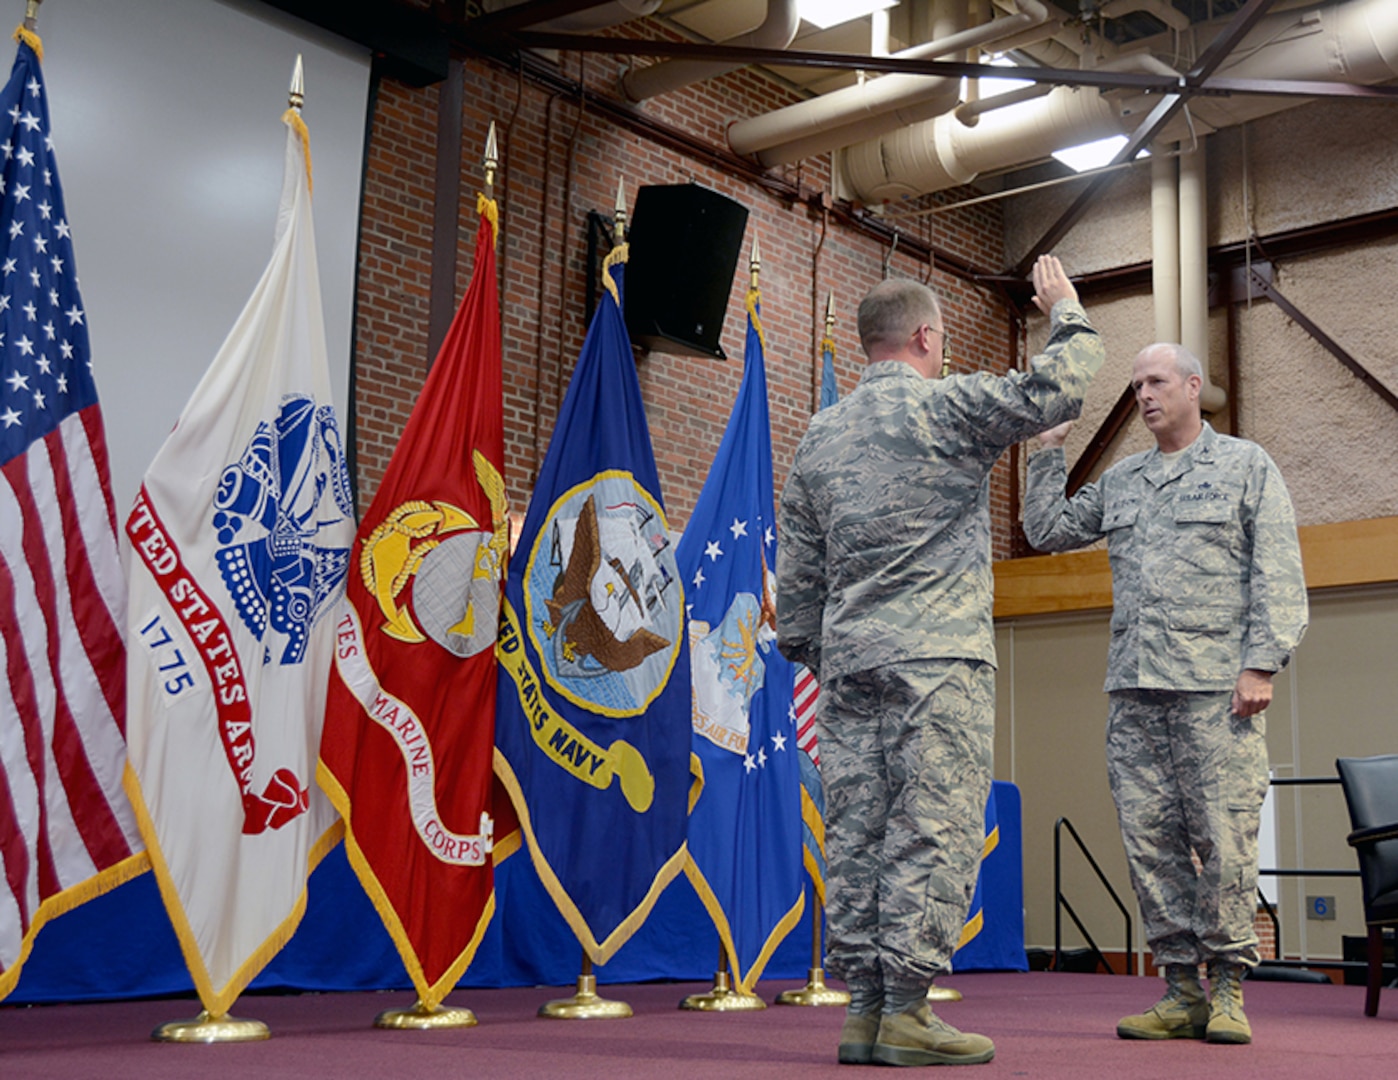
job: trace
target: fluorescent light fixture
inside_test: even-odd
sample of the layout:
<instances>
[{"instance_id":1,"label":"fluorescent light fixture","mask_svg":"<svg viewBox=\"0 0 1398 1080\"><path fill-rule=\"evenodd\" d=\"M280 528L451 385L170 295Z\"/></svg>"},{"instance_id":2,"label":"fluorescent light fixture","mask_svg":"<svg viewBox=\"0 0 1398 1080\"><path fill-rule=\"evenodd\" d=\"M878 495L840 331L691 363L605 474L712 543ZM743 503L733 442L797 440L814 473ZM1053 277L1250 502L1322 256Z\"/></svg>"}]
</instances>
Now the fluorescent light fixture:
<instances>
[{"instance_id":1,"label":"fluorescent light fixture","mask_svg":"<svg viewBox=\"0 0 1398 1080\"><path fill-rule=\"evenodd\" d=\"M984 99L990 98L1017 89L1031 85L1031 81L1025 79L982 77L979 82L979 98ZM1001 55L989 60L989 66L1002 67L1012 69L1017 66L1008 57Z\"/></svg>"},{"instance_id":2,"label":"fluorescent light fixture","mask_svg":"<svg viewBox=\"0 0 1398 1080\"><path fill-rule=\"evenodd\" d=\"M820 29L824 29L850 22L876 11L885 10L898 6L900 0L798 0L798 13L802 19Z\"/></svg>"},{"instance_id":3,"label":"fluorescent light fixture","mask_svg":"<svg viewBox=\"0 0 1398 1080\"><path fill-rule=\"evenodd\" d=\"M1087 171L1108 165L1128 141L1126 135L1116 135L1052 152L1053 157L1077 172ZM1149 155L1148 150L1143 149L1135 156L1140 157Z\"/></svg>"}]
</instances>

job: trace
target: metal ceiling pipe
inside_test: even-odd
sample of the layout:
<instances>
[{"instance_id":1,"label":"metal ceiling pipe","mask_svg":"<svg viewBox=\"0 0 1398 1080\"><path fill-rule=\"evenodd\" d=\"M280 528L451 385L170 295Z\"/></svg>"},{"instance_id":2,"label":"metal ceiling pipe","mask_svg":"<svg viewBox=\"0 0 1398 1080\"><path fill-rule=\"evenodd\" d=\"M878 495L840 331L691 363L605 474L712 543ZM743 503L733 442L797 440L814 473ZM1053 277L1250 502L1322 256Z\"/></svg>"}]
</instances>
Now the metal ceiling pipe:
<instances>
[{"instance_id":1,"label":"metal ceiling pipe","mask_svg":"<svg viewBox=\"0 0 1398 1080\"><path fill-rule=\"evenodd\" d=\"M1104 96L1094 89L1059 86L1041 98L982 114L974 127L948 115L848 147L844 161L845 178L858 198L871 202L911 197L971 182L980 173L1044 158L1056 149L1122 133L1129 125L1122 117L1122 102L1114 95ZM1102 63L1099 70L1132 70L1174 74L1173 69L1145 54L1132 54Z\"/></svg>"},{"instance_id":2,"label":"metal ceiling pipe","mask_svg":"<svg viewBox=\"0 0 1398 1080\"><path fill-rule=\"evenodd\" d=\"M1043 159L1053 150L1132 130L1138 118L1113 95L1105 97L1092 89L1058 88L1038 102L1029 102L986 115L974 129L945 116L848 147L844 160L844 176L851 195L868 203L913 197L967 183L983 172L1001 170ZM1398 4L1391 0L1331 0L1326 4L1280 12L1261 19L1215 74L1226 77L1301 80L1345 80L1366 84L1398 79ZM1197 96L1188 105L1196 130L1203 133L1296 107L1305 99L1235 95L1231 97ZM1225 18L1202 27L1201 43L1228 24ZM1160 138L1181 139L1182 122L1176 121Z\"/></svg>"},{"instance_id":3,"label":"metal ceiling pipe","mask_svg":"<svg viewBox=\"0 0 1398 1080\"><path fill-rule=\"evenodd\" d=\"M1206 413L1216 413L1226 404L1227 398L1223 390L1212 384L1209 375L1209 355L1210 351L1208 295L1207 170L1206 139L1200 139L1194 152L1179 157L1179 254L1180 342L1197 357L1203 370L1203 383L1200 394L1200 406Z\"/></svg>"},{"instance_id":4,"label":"metal ceiling pipe","mask_svg":"<svg viewBox=\"0 0 1398 1080\"><path fill-rule=\"evenodd\" d=\"M764 166L788 163L844 145L849 141L887 132L950 110L960 99L960 78L889 74L731 125L728 134L730 147L741 156L755 155ZM1039 0L1014 0L1017 13L902 51L896 57L907 59L930 59L990 44L999 38L1048 19L1048 11Z\"/></svg>"},{"instance_id":5,"label":"metal ceiling pipe","mask_svg":"<svg viewBox=\"0 0 1398 1080\"><path fill-rule=\"evenodd\" d=\"M1152 294L1154 303L1154 342L1176 342L1180 341L1179 219L1178 165L1176 157L1169 153L1173 145L1156 142L1152 148L1151 185Z\"/></svg>"},{"instance_id":6,"label":"metal ceiling pipe","mask_svg":"<svg viewBox=\"0 0 1398 1080\"><path fill-rule=\"evenodd\" d=\"M620 89L629 101L638 102L738 69L745 64L720 61L668 60L628 71L620 80ZM723 43L736 48L785 48L794 40L800 24L797 0L768 0L766 17L756 28Z\"/></svg>"}]
</instances>

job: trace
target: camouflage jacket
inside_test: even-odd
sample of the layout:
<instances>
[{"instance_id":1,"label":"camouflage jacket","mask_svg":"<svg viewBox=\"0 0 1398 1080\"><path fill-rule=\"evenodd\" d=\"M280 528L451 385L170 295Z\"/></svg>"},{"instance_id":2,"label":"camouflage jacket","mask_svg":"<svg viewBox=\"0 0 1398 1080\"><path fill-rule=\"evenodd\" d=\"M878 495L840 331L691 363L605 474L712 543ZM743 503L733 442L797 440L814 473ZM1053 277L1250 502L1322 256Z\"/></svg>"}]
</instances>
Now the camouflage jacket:
<instances>
[{"instance_id":1,"label":"camouflage jacket","mask_svg":"<svg viewBox=\"0 0 1398 1080\"><path fill-rule=\"evenodd\" d=\"M1055 307L1047 352L1033 360L1033 371L923 379L909 364L891 360L868 365L857 388L839 403L816 414L798 449L781 498L777 615L779 648L789 658L804 663L823 680L908 659L975 659L994 664L989 496L989 473L1004 448L1079 414L1086 387L1104 359L1103 343L1077 302L1060 301Z\"/></svg>"},{"instance_id":2,"label":"camouflage jacket","mask_svg":"<svg viewBox=\"0 0 1398 1080\"><path fill-rule=\"evenodd\" d=\"M1067 550L1107 536L1114 598L1106 689L1231 690L1243 668L1276 672L1284 668L1307 626L1308 605L1293 509L1283 479L1270 457L1256 443L1218 434L1206 423L1197 441L1170 464L1154 449L1125 458L1069 499L1065 498L1066 467L1062 449L1039 452L1030 459L1024 513L1025 532L1033 546L1046 551Z\"/></svg>"}]
</instances>

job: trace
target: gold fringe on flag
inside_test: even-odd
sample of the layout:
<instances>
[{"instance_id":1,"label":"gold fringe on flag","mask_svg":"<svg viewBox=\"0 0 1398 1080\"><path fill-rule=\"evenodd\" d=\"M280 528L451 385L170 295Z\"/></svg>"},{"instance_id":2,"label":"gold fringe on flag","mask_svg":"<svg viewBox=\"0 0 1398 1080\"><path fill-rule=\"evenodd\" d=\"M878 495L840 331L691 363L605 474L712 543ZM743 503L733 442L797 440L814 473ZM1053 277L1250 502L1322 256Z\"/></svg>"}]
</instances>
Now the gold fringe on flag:
<instances>
[{"instance_id":1,"label":"gold fringe on flag","mask_svg":"<svg viewBox=\"0 0 1398 1080\"><path fill-rule=\"evenodd\" d=\"M38 34L21 24L16 29L13 36L16 41L27 45L32 49L41 62L44 58L42 39Z\"/></svg>"},{"instance_id":2,"label":"gold fringe on flag","mask_svg":"<svg viewBox=\"0 0 1398 1080\"><path fill-rule=\"evenodd\" d=\"M300 138L305 156L308 191L313 194L312 165L308 128L300 114L299 108L289 107L283 115L283 122L291 126Z\"/></svg>"}]
</instances>

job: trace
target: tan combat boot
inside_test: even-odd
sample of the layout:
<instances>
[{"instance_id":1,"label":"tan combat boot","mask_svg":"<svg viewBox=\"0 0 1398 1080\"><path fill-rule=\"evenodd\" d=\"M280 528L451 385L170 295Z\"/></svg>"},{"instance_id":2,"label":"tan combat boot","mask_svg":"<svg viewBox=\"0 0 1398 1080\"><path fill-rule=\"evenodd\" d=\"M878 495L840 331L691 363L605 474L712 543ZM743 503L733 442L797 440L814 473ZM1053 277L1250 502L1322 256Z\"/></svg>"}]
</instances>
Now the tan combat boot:
<instances>
[{"instance_id":1,"label":"tan combat boot","mask_svg":"<svg viewBox=\"0 0 1398 1080\"><path fill-rule=\"evenodd\" d=\"M1251 1043L1251 1029L1243 1009L1243 994L1241 983L1246 971L1244 965L1211 960L1208 968L1210 987L1210 1009L1206 1035L1207 1041L1213 1043L1246 1044Z\"/></svg>"},{"instance_id":2,"label":"tan combat boot","mask_svg":"<svg viewBox=\"0 0 1398 1080\"><path fill-rule=\"evenodd\" d=\"M838 1051L838 1060L840 1064L871 1064L874 1044L881 1020L879 1013L867 1014L848 1013L842 1027Z\"/></svg>"},{"instance_id":3,"label":"tan combat boot","mask_svg":"<svg viewBox=\"0 0 1398 1080\"><path fill-rule=\"evenodd\" d=\"M978 1034L963 1033L941 1021L924 1002L909 1011L882 1018L873 1049L872 1060L886 1064L906 1066L977 1064L990 1061L994 1055L994 1046L990 1039Z\"/></svg>"},{"instance_id":4,"label":"tan combat boot","mask_svg":"<svg viewBox=\"0 0 1398 1080\"><path fill-rule=\"evenodd\" d=\"M1147 1013L1125 1017L1117 1023L1117 1036L1126 1039L1141 1039L1204 1038L1210 1019L1209 1005L1198 979L1196 966L1169 964L1166 968L1167 989L1165 995Z\"/></svg>"}]
</instances>

